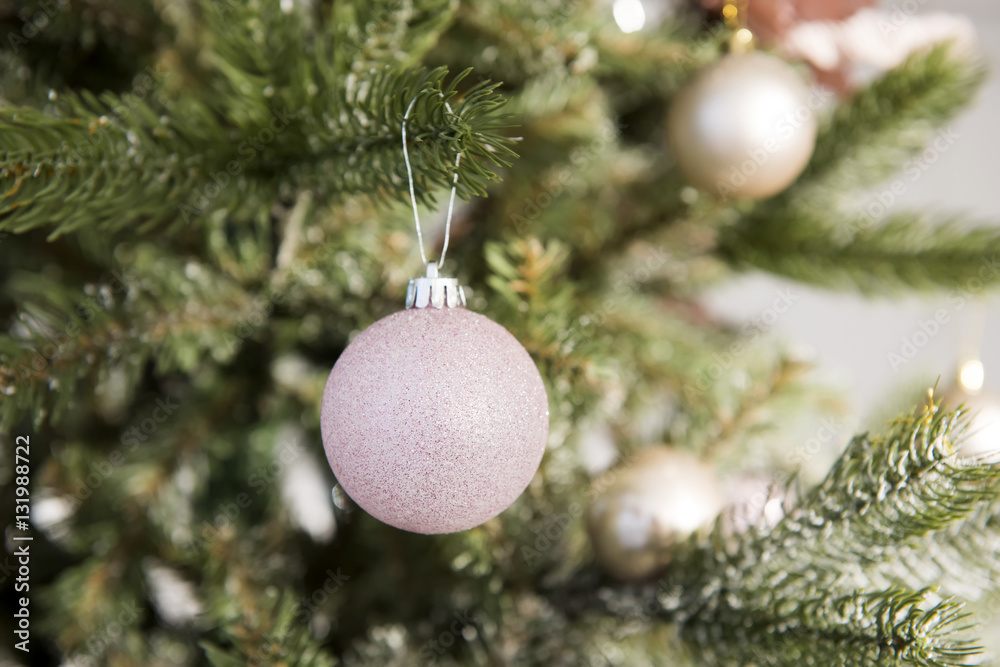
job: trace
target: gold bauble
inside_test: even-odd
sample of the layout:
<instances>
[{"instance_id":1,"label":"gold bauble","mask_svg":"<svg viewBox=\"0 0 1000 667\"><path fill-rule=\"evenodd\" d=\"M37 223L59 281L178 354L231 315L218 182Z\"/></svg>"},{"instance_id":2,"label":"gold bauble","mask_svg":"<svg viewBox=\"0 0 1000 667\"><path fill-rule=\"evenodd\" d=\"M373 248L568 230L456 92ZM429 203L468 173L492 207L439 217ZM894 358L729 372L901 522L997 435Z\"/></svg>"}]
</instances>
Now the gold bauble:
<instances>
[{"instance_id":1,"label":"gold bauble","mask_svg":"<svg viewBox=\"0 0 1000 667\"><path fill-rule=\"evenodd\" d=\"M608 472L594 483L591 502L587 512L587 525L597 560L613 576L624 581L641 580L669 563L676 544L716 518L724 505L724 497L711 469L692 455L663 446L652 446L641 450L623 466Z\"/></svg>"},{"instance_id":2,"label":"gold bauble","mask_svg":"<svg viewBox=\"0 0 1000 667\"><path fill-rule=\"evenodd\" d=\"M766 198L784 190L802 173L814 151L817 128L814 108L823 102L820 96L810 91L793 67L780 59L758 52L728 55L701 72L680 91L671 106L668 121L668 139L678 166L687 179L701 190L724 197Z\"/></svg>"}]
</instances>

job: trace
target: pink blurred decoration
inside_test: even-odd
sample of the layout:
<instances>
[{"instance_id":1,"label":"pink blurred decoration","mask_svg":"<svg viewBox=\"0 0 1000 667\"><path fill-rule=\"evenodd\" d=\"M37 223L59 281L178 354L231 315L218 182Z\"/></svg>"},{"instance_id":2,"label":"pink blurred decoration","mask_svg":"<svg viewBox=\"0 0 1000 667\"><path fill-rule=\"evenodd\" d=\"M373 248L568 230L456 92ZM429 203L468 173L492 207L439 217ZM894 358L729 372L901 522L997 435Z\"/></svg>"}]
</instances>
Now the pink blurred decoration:
<instances>
[{"instance_id":1,"label":"pink blurred decoration","mask_svg":"<svg viewBox=\"0 0 1000 667\"><path fill-rule=\"evenodd\" d=\"M897 66L913 53L943 42L952 42L954 55L974 58L977 50L974 25L964 16L940 13L918 14L915 7L891 7L884 10L874 8L878 3L874 0L748 0L746 8L748 26L764 47L777 49L784 58L807 61L814 70L819 83L845 96L885 72ZM726 0L700 0L705 8L718 11L726 4Z\"/></svg>"},{"instance_id":2,"label":"pink blurred decoration","mask_svg":"<svg viewBox=\"0 0 1000 667\"><path fill-rule=\"evenodd\" d=\"M529 354L509 332L489 319L464 308L411 308L383 318L357 336L337 361L326 384L321 413L322 436L330 465L347 494L370 515L397 528L424 534L452 533L475 527L500 513L516 500L530 482L544 454L548 430L548 401L542 380Z\"/></svg>"},{"instance_id":3,"label":"pink blurred decoration","mask_svg":"<svg viewBox=\"0 0 1000 667\"><path fill-rule=\"evenodd\" d=\"M953 57L976 58L978 50L975 27L968 18L960 15L943 13L909 14L872 9L863 9L844 21L815 21L802 23L796 26L783 37L780 46L783 55L790 58L806 60L821 74L821 81L843 92L853 90L901 64L911 55L942 43L951 43L950 53Z\"/></svg>"},{"instance_id":4,"label":"pink blurred decoration","mask_svg":"<svg viewBox=\"0 0 1000 667\"><path fill-rule=\"evenodd\" d=\"M748 26L757 37L767 43L772 44L780 41L783 36L797 24L810 21L839 21L849 17L862 8L877 4L877 0L747 0L746 7L748 18ZM727 0L702 0L702 4L708 9L718 11L726 4Z\"/></svg>"}]
</instances>

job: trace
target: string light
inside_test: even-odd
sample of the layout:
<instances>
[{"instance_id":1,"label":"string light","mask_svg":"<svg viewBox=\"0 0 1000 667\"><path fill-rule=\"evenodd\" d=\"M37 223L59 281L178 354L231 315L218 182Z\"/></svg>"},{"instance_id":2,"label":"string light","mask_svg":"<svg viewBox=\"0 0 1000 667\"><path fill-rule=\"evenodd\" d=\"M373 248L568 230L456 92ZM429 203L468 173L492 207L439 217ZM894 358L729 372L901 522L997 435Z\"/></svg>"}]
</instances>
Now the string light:
<instances>
[{"instance_id":1,"label":"string light","mask_svg":"<svg viewBox=\"0 0 1000 667\"><path fill-rule=\"evenodd\" d=\"M985 374L984 367L981 361L977 359L973 359L965 362L961 365L959 372L959 383L964 391L972 395L978 394L983 389Z\"/></svg>"},{"instance_id":2,"label":"string light","mask_svg":"<svg viewBox=\"0 0 1000 667\"><path fill-rule=\"evenodd\" d=\"M640 0L616 0L613 6L613 15L617 24L622 31L626 33L632 33L641 30L645 24L646 20L645 10Z\"/></svg>"}]
</instances>

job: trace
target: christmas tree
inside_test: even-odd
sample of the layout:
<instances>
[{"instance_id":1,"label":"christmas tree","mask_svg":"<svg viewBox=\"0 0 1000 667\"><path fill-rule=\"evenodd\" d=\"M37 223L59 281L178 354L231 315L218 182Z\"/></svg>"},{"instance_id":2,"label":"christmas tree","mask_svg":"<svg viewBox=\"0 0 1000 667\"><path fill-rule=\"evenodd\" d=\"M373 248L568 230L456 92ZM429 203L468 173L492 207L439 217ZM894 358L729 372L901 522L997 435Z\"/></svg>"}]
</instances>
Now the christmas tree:
<instances>
[{"instance_id":1,"label":"christmas tree","mask_svg":"<svg viewBox=\"0 0 1000 667\"><path fill-rule=\"evenodd\" d=\"M654 21L655 2L467 0L190 0L31 0L0 6L0 180L0 410L4 496L7 500L4 664L73 665L981 665L992 622L1000 467L963 450L970 414L921 395L896 419L851 440L823 480L805 480L797 472L813 453L795 425L834 413L838 401L809 374L809 364L752 324L734 329L708 317L697 301L705 288L751 268L828 288L882 295L996 284L1000 233L959 216L858 207L858 195L902 170L972 98L985 72L955 41L911 50L899 64L861 82L782 47L774 18L741 4L678 5ZM503 325L532 356L548 395L549 434L540 469L512 507L474 529L439 535L409 533L378 521L356 505L325 462L319 411L330 369L361 330L402 308L409 280L423 274L402 147L406 143L429 259L441 255L449 188L458 187L445 271L466 286L467 307ZM813 96L796 128L815 122L815 145L782 186L764 195L739 191L743 180L775 163L733 161L733 178L699 190L667 123L668 112L699 75L747 46L758 35L758 54L793 70ZM700 479L701 507L642 507ZM653 536L646 530L668 513L708 516L688 530ZM756 491L727 509L712 486L749 478ZM717 115L710 133L742 119Z\"/></svg>"}]
</instances>

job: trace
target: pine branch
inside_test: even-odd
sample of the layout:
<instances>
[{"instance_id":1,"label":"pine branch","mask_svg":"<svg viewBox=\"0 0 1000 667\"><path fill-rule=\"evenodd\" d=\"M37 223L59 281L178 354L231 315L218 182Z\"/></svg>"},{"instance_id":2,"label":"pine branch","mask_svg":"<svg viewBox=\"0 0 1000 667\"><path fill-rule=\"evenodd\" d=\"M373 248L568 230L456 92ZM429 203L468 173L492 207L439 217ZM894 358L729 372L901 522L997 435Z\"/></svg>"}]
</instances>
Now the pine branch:
<instances>
[{"instance_id":1,"label":"pine branch","mask_svg":"<svg viewBox=\"0 0 1000 667\"><path fill-rule=\"evenodd\" d=\"M680 25L676 18L656 32L647 32L641 36L625 34L610 21L611 13L607 6L599 4L578 5L568 12L567 6L559 3L525 3L514 0L477 1L462 3L457 22L461 33L449 36L465 46L464 52L479 53L490 47L500 58L491 58L489 66L506 79L516 83L528 83L539 77L591 74L607 83L628 83L622 89L622 94L634 93L637 87L649 92L672 92L692 70L717 58L726 34L725 29L698 36L691 25Z\"/></svg>"},{"instance_id":2,"label":"pine branch","mask_svg":"<svg viewBox=\"0 0 1000 667\"><path fill-rule=\"evenodd\" d=\"M829 654L854 665L852 655L876 656L889 645L896 645L902 665L951 665L973 649L956 635L962 607L948 602L927 608L928 594L876 588L872 572L891 570L897 564L885 561L902 545L916 545L935 532L961 522L1000 498L1000 467L960 461L955 447L967 423L960 412L946 412L929 406L919 416L899 419L884 437L855 437L824 482L814 489L772 529L754 528L736 538L725 538L717 527L708 545L685 553L675 562L663 585L666 612L682 622L686 634L709 648L724 636L737 640L748 623L803 651L811 643L828 646ZM745 652L759 641L725 641L747 660L752 658ZM872 624L870 611L884 618L880 624ZM859 607L848 614L844 605Z\"/></svg>"},{"instance_id":3,"label":"pine branch","mask_svg":"<svg viewBox=\"0 0 1000 667\"><path fill-rule=\"evenodd\" d=\"M957 444L968 424L964 414L926 407L918 417L901 417L886 435L873 437L865 435L854 438L822 484L815 488L762 543L778 544L785 540L792 540L834 560L849 555L863 563L876 563L880 561L883 548L921 538L971 516L976 509L1000 497L1000 468L981 463L970 463L957 458Z\"/></svg>"},{"instance_id":4,"label":"pine branch","mask_svg":"<svg viewBox=\"0 0 1000 667\"><path fill-rule=\"evenodd\" d=\"M89 381L95 384L111 368L124 368L128 377L137 378L148 360L155 360L158 371L191 370L207 355L220 362L230 358L257 329L254 324L264 312L240 287L201 264L183 261L153 246L137 246L131 268L118 268L100 283L81 289L63 287L55 281L33 274L16 275L7 285L19 304L19 315L9 334L0 335L0 393L8 394L0 409L0 422L8 426L28 413L34 415L38 424L50 415L57 419L74 398L78 384Z\"/></svg>"},{"instance_id":5,"label":"pine branch","mask_svg":"<svg viewBox=\"0 0 1000 667\"><path fill-rule=\"evenodd\" d=\"M495 85L483 80L459 94L458 87L468 71L445 83L447 72L380 68L347 73L327 56L334 53L334 29L311 30L299 12L228 3L207 3L213 47L203 58L209 68L184 84L206 86L209 92L170 96L174 86L155 77L143 94L62 94L58 116L27 108L0 110L0 138L8 148L0 157L0 185L6 192L0 203L0 229L19 231L54 224L55 235L90 225L110 229L169 221L186 223L216 211L267 210L286 189L312 188L321 202L346 193L364 193L383 199L405 199L406 188L400 141L403 113L411 100L417 98L408 126L412 144L411 156L421 198L428 202L431 188L451 183L456 153L464 155L456 174L462 196L485 194L484 187L514 155L500 131L508 125ZM279 57L258 47L264 34L280 48ZM398 23L384 26L399 34Z\"/></svg>"},{"instance_id":6,"label":"pine branch","mask_svg":"<svg viewBox=\"0 0 1000 667\"><path fill-rule=\"evenodd\" d=\"M170 36L158 20L156 3L140 0L19 0L15 2L0 2L0 32L5 53L18 56L31 68L32 88L37 86L42 98L50 89L83 88L120 90L128 87L130 79L147 66L153 53ZM12 74L24 76L25 72L15 70Z\"/></svg>"},{"instance_id":7,"label":"pine branch","mask_svg":"<svg viewBox=\"0 0 1000 667\"><path fill-rule=\"evenodd\" d=\"M260 613L249 615L220 599L219 610L212 614L230 646L224 646L213 641L203 640L199 643L212 667L237 667L246 664L248 659L300 667L334 667L338 662L321 647L320 642L311 638L308 626L301 623L300 604L291 593L275 594L273 588L267 592L255 591L255 597L252 608L259 608ZM228 591L220 591L220 598L232 598ZM229 613L220 617L221 609L226 609Z\"/></svg>"},{"instance_id":8,"label":"pine branch","mask_svg":"<svg viewBox=\"0 0 1000 667\"><path fill-rule=\"evenodd\" d=\"M297 11L285 12L276 4L222 7L216 1L201 1L213 42L210 60L216 65L209 75L223 94L218 97L219 107L246 133L254 134L271 122L272 108L291 109L298 119L272 148L277 160L295 169L295 185L333 192L360 192L393 199L405 198L405 178L400 145L402 118L410 101L418 97L408 123L413 166L422 199L429 201L428 189L435 184L451 184L456 152L464 154L457 180L462 197L485 194L484 184L497 178L491 169L508 164L515 155L500 132L509 126L508 116L499 112L506 101L494 93L498 85L482 79L458 95L458 87L471 70L467 68L446 85L447 69L404 71L415 63L452 21L454 9L447 0L419 0L411 4L388 0L360 4L337 3L328 18L312 28ZM262 24L268 27L268 41L275 43L280 52L261 51ZM448 102L454 102L454 114L447 111Z\"/></svg>"},{"instance_id":9,"label":"pine branch","mask_svg":"<svg viewBox=\"0 0 1000 667\"><path fill-rule=\"evenodd\" d=\"M730 389L735 395L712 411L713 420L708 427L692 433L688 431L676 439L687 442L701 440L704 444L699 453L703 459L726 464L735 468L742 462L748 467L768 454L760 445L761 436L778 429L789 415L811 407L815 409L817 403L822 403L828 412L841 412L842 408L831 397L811 386L807 378L813 366L790 355L783 355L763 371L756 369L742 370L751 380L742 391ZM695 416L705 408L696 404L689 409ZM705 377L711 369L699 368L699 374Z\"/></svg>"},{"instance_id":10,"label":"pine branch","mask_svg":"<svg viewBox=\"0 0 1000 667\"><path fill-rule=\"evenodd\" d=\"M578 319L573 287L563 279L569 257L567 248L557 240L544 245L533 238L511 240L507 243L489 242L484 246L484 257L490 272L485 281L497 297L491 305L492 314L518 338L540 365L542 376L550 386L563 386L562 391L549 393L567 407L579 408L593 400L596 381L592 374L595 357L602 356L601 343L584 334Z\"/></svg>"},{"instance_id":11,"label":"pine branch","mask_svg":"<svg viewBox=\"0 0 1000 667\"><path fill-rule=\"evenodd\" d=\"M406 186L400 143L403 115L410 102L416 99L407 127L411 143L410 158L418 195L425 202L432 202L431 189L452 183L456 153L462 152L461 165L457 171L459 194L464 197L486 195L485 184L499 179L493 168L508 165L516 155L510 148L511 141L499 132L510 125L508 117L500 112L506 101L495 93L498 85L482 80L458 96L458 85L471 71L465 70L445 85L447 70L440 68L428 74L421 71L402 76L386 73L372 81L369 88L361 84L346 92L350 97L349 105L358 107L341 137L333 136L322 155L331 155L327 162L316 166L317 177L334 176L334 170L344 162L355 170L355 175L343 176L342 190L401 199ZM344 141L351 143L349 156ZM450 101L453 113L446 109ZM373 133L371 125L379 126Z\"/></svg>"},{"instance_id":12,"label":"pine branch","mask_svg":"<svg viewBox=\"0 0 1000 667\"><path fill-rule=\"evenodd\" d=\"M670 29L623 36L603 3L424 0L305 2L198 0L152 5L145 0L73 0L73 12L131 4L149 41L115 50L96 64L65 64L58 73L90 67L101 81L121 81L144 63L128 54L155 54L150 88L97 96L78 90L105 89L37 72L43 97L13 70L53 58L10 63L0 83L23 108L0 110L0 247L1 313L17 313L0 337L0 411L7 422L64 410L68 418L46 427L31 465L38 503L88 495L58 527L33 514L39 533L80 566L59 565L39 594L45 615L38 628L66 660L148 665L167 655L205 664L409 665L431 652L440 664L694 664L951 666L970 662L961 606L926 589L968 573L990 575L997 536L998 471L959 463L952 454L961 419L941 412L901 421L885 437L858 437L836 469L773 530L714 534L679 548L659 594L642 599L643 628L629 634L612 604L644 588L606 586L588 566L587 536L579 517L589 480L573 441L596 423L623 451L663 434L695 450L713 438L733 449L799 396L795 364L762 345L737 354L734 332L724 331L691 302L698 287L723 272L727 261L879 291L902 285L965 286L998 234L925 229L903 215L883 226L829 214L824 188L881 174L953 114L965 65L917 63L880 90L897 122L865 92L834 120L794 197L733 207L690 194L657 144L662 104L691 69L718 56L719 32L700 40ZM486 309L529 348L552 390L552 444L537 478L510 511L472 531L430 538L392 530L336 498L336 560L294 527L286 494L333 480L307 480L308 465L292 465L277 433L291 422L301 439L319 442L318 405L326 372L353 333L394 309L416 262L400 138L404 110L416 98L408 127L419 200L427 204L452 182L456 151L464 154L457 176L463 196L482 193L514 155L506 133L512 106L524 121L523 159L493 196L456 215L453 260L473 286L490 286L492 299L471 292L470 307ZM151 558L185 575L201 614L174 620L142 571ZM118 598L135 593L145 609L96 655L82 655L92 635L116 621ZM490 83L412 68L424 62L469 64L505 82L504 96ZM547 594L582 564L588 578L572 608ZM131 450L125 438L142 433L167 394L181 407ZM3 241L8 230L76 235L23 253L41 233ZM94 11L87 21L74 20L61 43L88 38L76 28L119 19ZM884 136L904 148L884 160L867 150ZM115 269L112 259L127 263L124 291L98 273ZM140 243L148 225L184 227ZM330 566L352 578L342 589L321 571ZM458 604L476 618L453 626ZM705 378L703 393L676 395Z\"/></svg>"},{"instance_id":13,"label":"pine branch","mask_svg":"<svg viewBox=\"0 0 1000 667\"><path fill-rule=\"evenodd\" d=\"M343 72L352 71L361 73L388 61L394 61L406 66L419 64L427 52L436 45L444 32L451 26L460 4L447 0L419 0L402 2L398 0L377 0L362 3L338 3L333 6L329 24L336 34L334 42L338 47L335 53L337 65Z\"/></svg>"},{"instance_id":14,"label":"pine branch","mask_svg":"<svg viewBox=\"0 0 1000 667\"><path fill-rule=\"evenodd\" d=\"M847 222L815 212L788 212L764 222L756 219L726 231L720 240L719 253L727 260L744 268L758 268L802 282L840 289L856 289L868 294L894 294L906 289L956 289L956 298L969 298L1000 283L1000 233L988 226L969 229L969 225L954 218L931 222L925 215L905 212L893 215L878 224L866 215L849 218ZM786 234L779 231L787 221Z\"/></svg>"},{"instance_id":15,"label":"pine branch","mask_svg":"<svg viewBox=\"0 0 1000 667\"><path fill-rule=\"evenodd\" d=\"M86 93L79 97L67 92L62 97L66 114L54 117L30 108L0 110L0 138L8 148L0 157L0 182L5 191L0 203L0 229L21 232L37 227L54 226L56 236L90 224L101 230L181 218L178 207L186 196L206 183L213 166L226 167L219 145L223 130L206 107L190 99L172 105L173 118L183 119L177 124L145 102L106 94L100 100ZM216 193L224 206L231 202L232 189Z\"/></svg>"},{"instance_id":16,"label":"pine branch","mask_svg":"<svg viewBox=\"0 0 1000 667\"><path fill-rule=\"evenodd\" d=\"M967 665L966 658L981 651L966 640L954 639L954 633L962 628L961 623L967 616L960 605L949 601L929 605L926 592L892 590L879 594L828 595L804 603L804 620L784 617L778 605L762 614L748 614L741 608L717 610L720 617L731 616L730 622L712 627L702 626L693 638L702 648L705 656L721 667L735 667L749 664L781 666L807 664L819 667L869 667L873 665L931 667Z\"/></svg>"},{"instance_id":17,"label":"pine branch","mask_svg":"<svg viewBox=\"0 0 1000 667\"><path fill-rule=\"evenodd\" d=\"M446 55L461 57L468 53L481 53L488 48L493 55L489 60L489 67L509 84L518 86L533 77L565 69L580 53L580 45L572 37L581 33L576 12L566 12L567 7L558 3L525 3L514 0L472 0L460 3L455 29L443 46Z\"/></svg>"},{"instance_id":18,"label":"pine branch","mask_svg":"<svg viewBox=\"0 0 1000 667\"><path fill-rule=\"evenodd\" d=\"M252 129L268 121L267 107L310 108L309 116L319 116L328 111L329 118L337 118L339 110L330 108L329 92L344 88L347 77L355 77L361 87L373 71L410 69L419 65L423 54L451 22L455 10L449 0L377 0L361 3L343 2L324 9L322 18L283 8L279 3L249 3L200 0L197 5L199 15L190 17L194 28L203 33L208 43L198 57L208 65L192 75L211 80L213 86L205 93L223 110L224 116L242 128L247 123Z\"/></svg>"},{"instance_id":19,"label":"pine branch","mask_svg":"<svg viewBox=\"0 0 1000 667\"><path fill-rule=\"evenodd\" d=\"M829 287L856 288L867 293L896 293L902 288L980 289L998 279L993 255L1000 246L1000 236L986 228L967 231L968 226L954 217L938 222L913 213L887 214L885 202L873 198L850 212L839 211L840 201L830 202L833 196L880 181L910 163L906 161L926 146L935 128L941 127L967 105L984 78L983 67L951 55L947 45L916 55L837 109L830 124L821 132L810 167L794 186L778 197L745 208L743 217L720 235L718 254L738 266L758 268L801 281Z\"/></svg>"},{"instance_id":20,"label":"pine branch","mask_svg":"<svg viewBox=\"0 0 1000 667\"><path fill-rule=\"evenodd\" d=\"M636 89L668 95L674 94L696 70L717 61L730 35L722 22L703 32L695 32L690 26L674 25L669 22L656 33L637 39L635 35L624 34L616 25L606 26L595 35L596 47L600 55L595 73L610 84L627 83L622 89L634 97Z\"/></svg>"},{"instance_id":21,"label":"pine branch","mask_svg":"<svg viewBox=\"0 0 1000 667\"><path fill-rule=\"evenodd\" d=\"M855 95L849 102L838 107L832 119L819 133L814 154L807 169L796 185L779 198L778 207L793 202L812 187L842 192L881 181L903 166L909 158L924 148L934 129L944 126L967 106L985 79L985 67L951 53L951 46L946 44L912 56L903 64Z\"/></svg>"},{"instance_id":22,"label":"pine branch","mask_svg":"<svg viewBox=\"0 0 1000 667\"><path fill-rule=\"evenodd\" d=\"M945 592L969 600L978 600L996 589L997 573L996 555L1000 550L1000 526L997 503L980 504L968 518L951 524L922 538L885 550L880 563L874 563L865 570L865 576L871 578L874 585L918 587L929 581L938 581Z\"/></svg>"},{"instance_id":23,"label":"pine branch","mask_svg":"<svg viewBox=\"0 0 1000 667\"><path fill-rule=\"evenodd\" d=\"M147 611L144 607L141 592L134 579L128 580L119 569L122 564L104 558L93 556L74 566L63 570L57 580L39 594L39 604L47 613L38 615L39 629L54 639L54 643L68 656L100 664L107 664L106 655L114 652L114 644L107 635L107 628L115 623L119 629L116 638L123 643L130 639L137 639ZM92 641L94 637L101 637L104 641Z\"/></svg>"}]
</instances>

